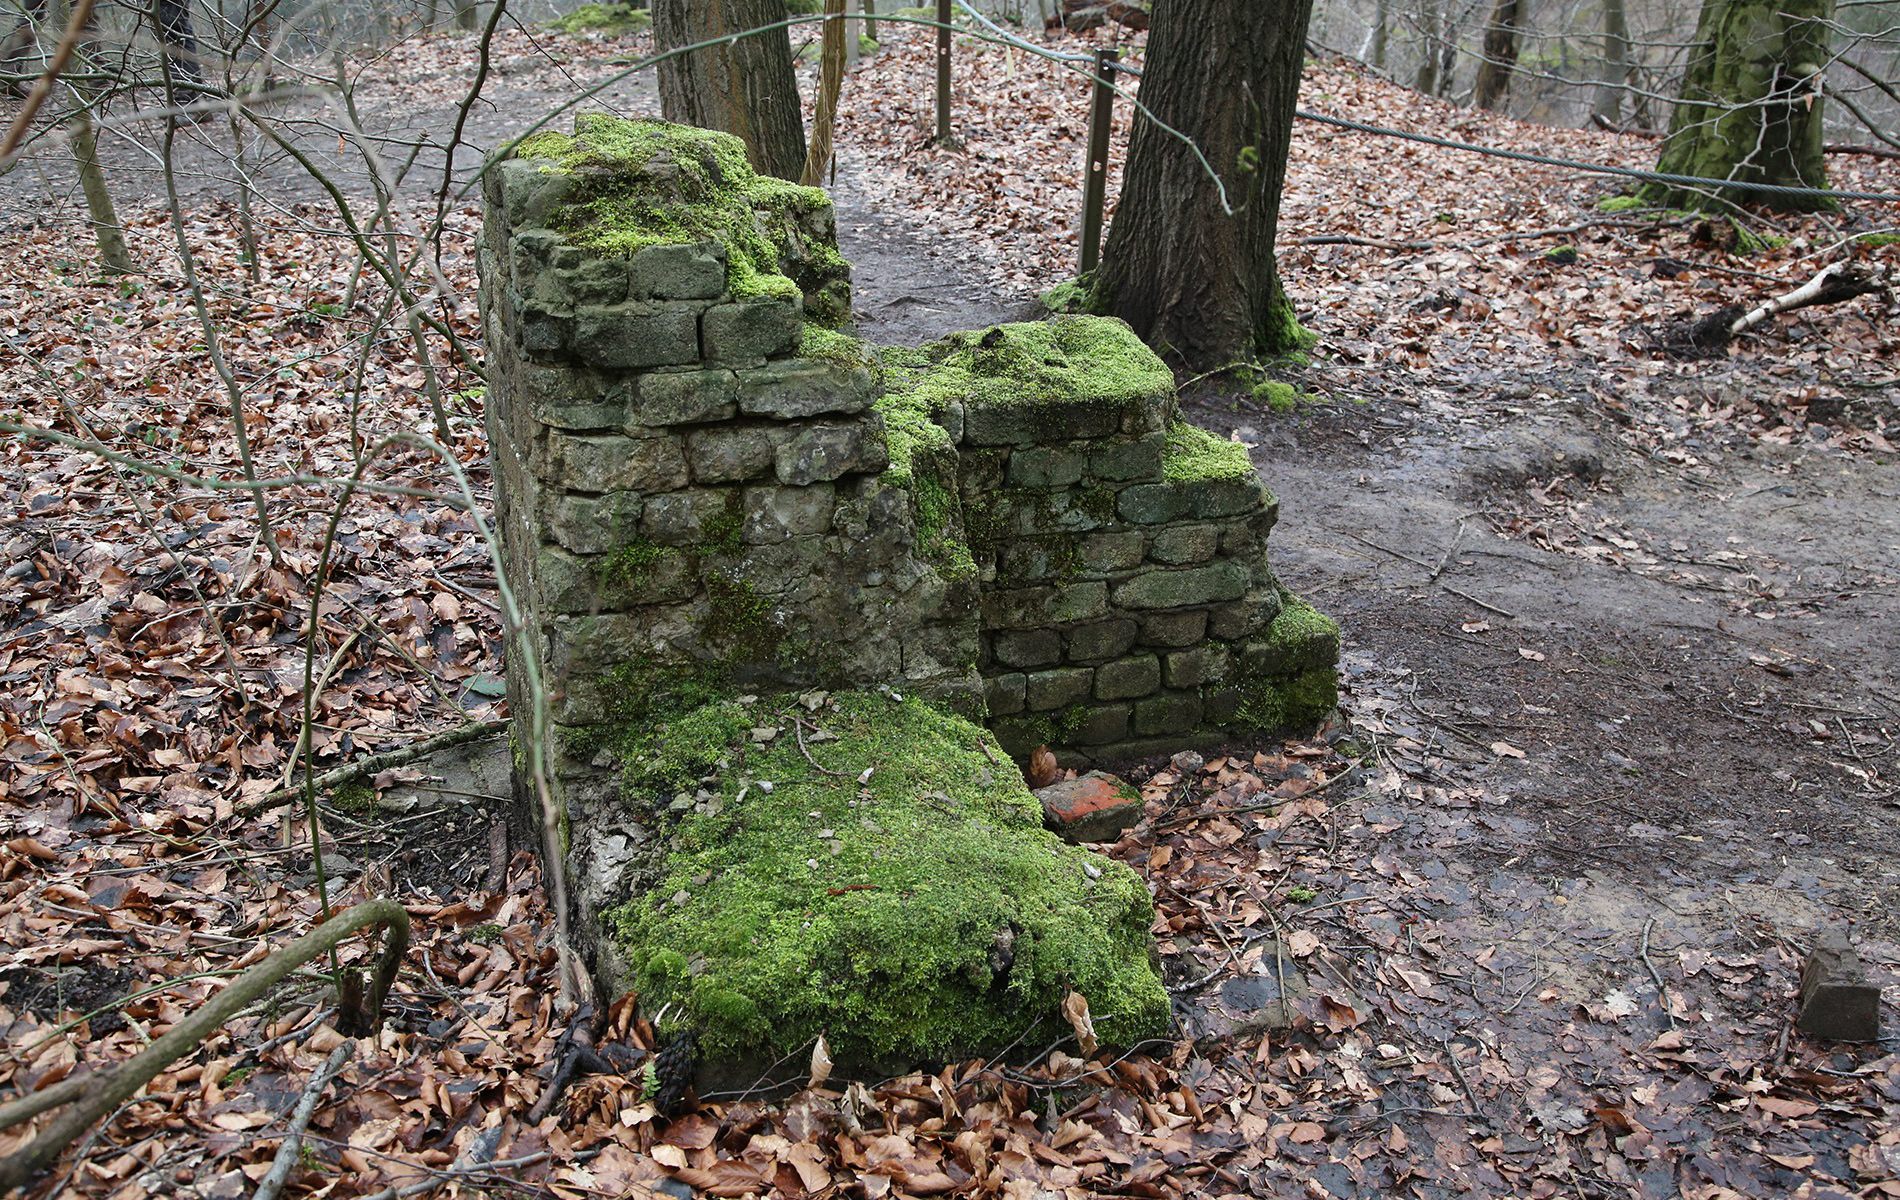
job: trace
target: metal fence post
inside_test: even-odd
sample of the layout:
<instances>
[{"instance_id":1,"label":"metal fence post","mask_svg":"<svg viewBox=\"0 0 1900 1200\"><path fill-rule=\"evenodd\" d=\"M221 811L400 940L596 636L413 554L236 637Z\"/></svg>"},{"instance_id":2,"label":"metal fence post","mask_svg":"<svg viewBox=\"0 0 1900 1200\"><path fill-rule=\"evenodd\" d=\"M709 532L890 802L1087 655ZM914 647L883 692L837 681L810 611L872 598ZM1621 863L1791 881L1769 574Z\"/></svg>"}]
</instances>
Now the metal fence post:
<instances>
[{"instance_id":1,"label":"metal fence post","mask_svg":"<svg viewBox=\"0 0 1900 1200\"><path fill-rule=\"evenodd\" d=\"M1106 177L1114 94L1113 81L1120 53L1118 49L1097 49L1095 55L1083 193L1082 225L1079 262L1080 273L1087 274L1098 265L1104 216Z\"/></svg>"},{"instance_id":2,"label":"metal fence post","mask_svg":"<svg viewBox=\"0 0 1900 1200\"><path fill-rule=\"evenodd\" d=\"M936 139L939 144L949 145L953 140L950 115L951 77L951 36L952 0L937 0L937 76L936 83L937 129Z\"/></svg>"}]
</instances>

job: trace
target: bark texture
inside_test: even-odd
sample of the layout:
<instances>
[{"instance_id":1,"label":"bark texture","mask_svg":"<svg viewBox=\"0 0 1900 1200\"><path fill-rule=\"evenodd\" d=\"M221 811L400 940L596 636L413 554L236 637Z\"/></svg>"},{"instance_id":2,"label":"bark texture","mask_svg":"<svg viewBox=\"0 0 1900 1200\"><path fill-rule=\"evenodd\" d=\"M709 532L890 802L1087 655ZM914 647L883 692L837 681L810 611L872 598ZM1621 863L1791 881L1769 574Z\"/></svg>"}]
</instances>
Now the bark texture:
<instances>
[{"instance_id":1,"label":"bark texture","mask_svg":"<svg viewBox=\"0 0 1900 1200\"><path fill-rule=\"evenodd\" d=\"M1657 168L1662 172L1756 183L1824 187L1822 74L1829 59L1829 31L1835 0L1705 0L1676 108ZM1717 189L1715 197L1698 190L1658 184L1644 188L1645 199L1678 207L1708 207L1713 200L1762 203L1781 210L1808 211L1832 206L1825 197L1772 196L1741 186Z\"/></svg>"},{"instance_id":2,"label":"bark texture","mask_svg":"<svg viewBox=\"0 0 1900 1200\"><path fill-rule=\"evenodd\" d=\"M1629 33L1625 0L1603 0L1603 50L1604 60L1603 81L1597 89L1593 105L1593 115L1615 124L1620 120L1622 89L1631 82Z\"/></svg>"},{"instance_id":3,"label":"bark texture","mask_svg":"<svg viewBox=\"0 0 1900 1200\"><path fill-rule=\"evenodd\" d=\"M752 165L761 173L797 181L805 159L804 128L787 29L782 27L661 61L658 67L663 116L668 120L736 134L745 142ZM786 0L654 0L651 8L654 43L659 50L673 49L786 21Z\"/></svg>"},{"instance_id":4,"label":"bark texture","mask_svg":"<svg viewBox=\"0 0 1900 1200\"><path fill-rule=\"evenodd\" d=\"M1486 28L1482 45L1482 57L1474 84L1474 100L1479 109L1498 110L1506 97L1519 54L1519 25L1521 16L1522 0L1497 0Z\"/></svg>"},{"instance_id":5,"label":"bark texture","mask_svg":"<svg viewBox=\"0 0 1900 1200\"><path fill-rule=\"evenodd\" d=\"M1139 99L1158 119L1194 140L1225 184L1232 214L1223 210L1220 192L1190 146L1141 115L1135 120L1123 189L1089 299L1093 310L1122 317L1149 345L1172 352L1192 368L1216 367L1248 354L1277 355L1298 348L1304 340L1274 265L1275 236L1312 0L1157 0Z\"/></svg>"}]
</instances>

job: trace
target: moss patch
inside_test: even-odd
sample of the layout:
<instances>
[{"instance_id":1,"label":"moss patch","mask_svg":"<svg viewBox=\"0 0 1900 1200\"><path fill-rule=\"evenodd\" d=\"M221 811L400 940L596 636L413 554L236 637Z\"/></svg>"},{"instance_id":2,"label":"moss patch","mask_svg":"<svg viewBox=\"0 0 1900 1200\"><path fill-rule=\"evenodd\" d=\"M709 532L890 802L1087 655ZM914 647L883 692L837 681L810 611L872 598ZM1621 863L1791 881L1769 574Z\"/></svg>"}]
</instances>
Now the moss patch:
<instances>
[{"instance_id":1,"label":"moss patch","mask_svg":"<svg viewBox=\"0 0 1900 1200\"><path fill-rule=\"evenodd\" d=\"M840 1062L884 1066L999 1052L1036 1024L1051 1038L1064 1028L1058 1005L1070 987L1086 995L1102 1039L1120 1045L1167 1031L1168 1001L1149 959L1150 899L1140 879L1125 867L1063 843L1040 828L1039 806L1013 771L996 769L981 749L983 730L919 701L849 692L811 713L791 701L721 702L672 722L693 729L671 752L685 759L725 762L710 786L718 802L698 805L675 829L662 883L614 912L615 925L649 1012L671 1003L712 1058L755 1058L795 1052L822 1030ZM802 751L793 721L806 722Z\"/></svg>"},{"instance_id":2,"label":"moss patch","mask_svg":"<svg viewBox=\"0 0 1900 1200\"><path fill-rule=\"evenodd\" d=\"M920 349L927 366L910 384L914 394L933 409L957 399L979 404L1097 404L1124 405L1173 390L1173 374L1124 322L1107 318L1075 316L1036 322L1008 324L977 332L960 333Z\"/></svg>"},{"instance_id":3,"label":"moss patch","mask_svg":"<svg viewBox=\"0 0 1900 1200\"><path fill-rule=\"evenodd\" d=\"M1288 413L1297 408L1299 400L1299 391L1291 384L1276 380L1263 380L1253 387L1251 393L1255 401L1271 411L1278 413Z\"/></svg>"},{"instance_id":4,"label":"moss patch","mask_svg":"<svg viewBox=\"0 0 1900 1200\"><path fill-rule=\"evenodd\" d=\"M637 9L626 3L585 3L549 23L549 27L563 33L576 34L595 32L610 36L625 36L647 31L652 21L647 9Z\"/></svg>"},{"instance_id":5,"label":"moss patch","mask_svg":"<svg viewBox=\"0 0 1900 1200\"><path fill-rule=\"evenodd\" d=\"M736 296L797 296L800 286L781 270L780 249L762 230L758 213L799 214L830 206L823 191L755 174L747 161L743 142L732 135L650 120L627 120L599 112L577 116L573 135L546 130L526 138L513 150L516 158L544 160L544 170L575 174L579 182L564 210L560 230L575 244L602 254L629 256L646 246L718 241L728 250L729 289Z\"/></svg>"},{"instance_id":6,"label":"moss patch","mask_svg":"<svg viewBox=\"0 0 1900 1200\"><path fill-rule=\"evenodd\" d=\"M1170 428L1163 463L1163 477L1172 483L1202 480L1235 480L1252 478L1254 470L1246 447L1240 443L1221 439L1209 432L1185 422L1177 421Z\"/></svg>"}]
</instances>

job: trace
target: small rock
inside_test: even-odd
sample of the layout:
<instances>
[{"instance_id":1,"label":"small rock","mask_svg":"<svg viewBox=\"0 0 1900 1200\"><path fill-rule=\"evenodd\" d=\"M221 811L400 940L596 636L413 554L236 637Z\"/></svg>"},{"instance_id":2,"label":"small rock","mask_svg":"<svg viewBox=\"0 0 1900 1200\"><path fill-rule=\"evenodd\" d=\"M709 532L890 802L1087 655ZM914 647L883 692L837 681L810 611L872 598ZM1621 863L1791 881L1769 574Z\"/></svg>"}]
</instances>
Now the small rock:
<instances>
[{"instance_id":1,"label":"small rock","mask_svg":"<svg viewBox=\"0 0 1900 1200\"><path fill-rule=\"evenodd\" d=\"M1184 779L1199 773L1205 764L1205 758L1199 753L1192 750L1184 750L1174 755L1170 760L1169 767L1179 777Z\"/></svg>"},{"instance_id":2,"label":"small rock","mask_svg":"<svg viewBox=\"0 0 1900 1200\"><path fill-rule=\"evenodd\" d=\"M1141 815L1142 803L1139 793L1118 777L1097 771L1039 789L1034 793L1041 804L1046 825L1070 843L1111 841L1135 823Z\"/></svg>"},{"instance_id":3,"label":"small rock","mask_svg":"<svg viewBox=\"0 0 1900 1200\"><path fill-rule=\"evenodd\" d=\"M1879 1014L1881 989L1869 981L1858 956L1844 934L1836 930L1820 933L1805 963L1802 975L1798 1029L1812 1038L1839 1041L1870 1042L1879 1040Z\"/></svg>"}]
</instances>

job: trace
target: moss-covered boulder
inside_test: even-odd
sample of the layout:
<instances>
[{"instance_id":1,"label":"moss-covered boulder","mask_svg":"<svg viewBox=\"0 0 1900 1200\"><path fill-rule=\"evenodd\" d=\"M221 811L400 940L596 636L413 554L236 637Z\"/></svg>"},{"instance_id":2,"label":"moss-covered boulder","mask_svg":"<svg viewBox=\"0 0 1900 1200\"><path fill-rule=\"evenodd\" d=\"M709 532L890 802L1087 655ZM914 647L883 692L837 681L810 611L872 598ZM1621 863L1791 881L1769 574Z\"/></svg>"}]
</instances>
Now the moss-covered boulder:
<instances>
[{"instance_id":1,"label":"moss-covered boulder","mask_svg":"<svg viewBox=\"0 0 1900 1200\"><path fill-rule=\"evenodd\" d=\"M625 794L683 810L671 832L658 883L613 913L617 942L646 1011L693 1029L708 1060L727 1063L770 1062L824 1033L838 1062L872 1072L1044 1043L1065 1027L1058 1008L1070 989L1086 996L1103 1041L1125 1044L1169 1030L1169 1004L1150 958L1151 899L1142 881L1125 866L1062 842L1042 828L1040 808L1011 763L987 750L985 730L922 702L889 694L845 693L837 696L717 701L683 714L622 749Z\"/></svg>"}]
</instances>

